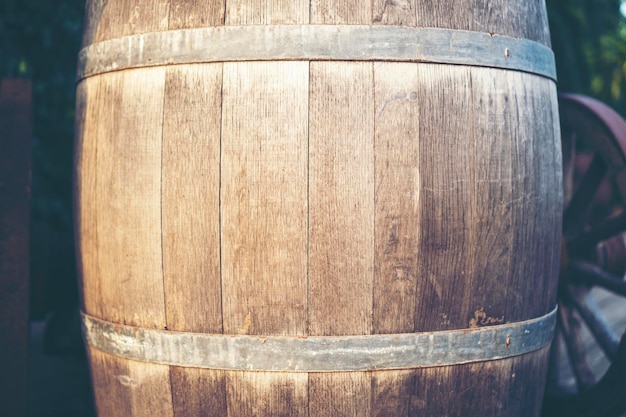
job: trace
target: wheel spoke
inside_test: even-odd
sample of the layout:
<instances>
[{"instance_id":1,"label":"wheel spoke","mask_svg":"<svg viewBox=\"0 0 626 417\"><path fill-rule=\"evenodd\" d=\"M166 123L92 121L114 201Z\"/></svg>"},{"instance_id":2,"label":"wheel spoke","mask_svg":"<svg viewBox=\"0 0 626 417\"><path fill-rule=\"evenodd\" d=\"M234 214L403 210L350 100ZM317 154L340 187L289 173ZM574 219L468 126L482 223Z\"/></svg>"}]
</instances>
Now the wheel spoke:
<instances>
[{"instance_id":1,"label":"wheel spoke","mask_svg":"<svg viewBox=\"0 0 626 417\"><path fill-rule=\"evenodd\" d=\"M576 132L572 130L567 133L563 128L562 132L563 172L563 197L565 206L568 205L574 192L574 176L576 156L576 147L577 137Z\"/></svg>"},{"instance_id":2,"label":"wheel spoke","mask_svg":"<svg viewBox=\"0 0 626 417\"><path fill-rule=\"evenodd\" d=\"M615 275L605 271L602 269L590 263L581 261L571 262L571 269L576 273L576 277L579 278L586 283L593 286L599 286L618 294L626 297L626 281Z\"/></svg>"},{"instance_id":3,"label":"wheel spoke","mask_svg":"<svg viewBox=\"0 0 626 417\"><path fill-rule=\"evenodd\" d=\"M623 232L626 231L626 212L624 212L618 216L608 219L603 222L593 226L591 230L578 234L567 240L567 248L572 253L577 253L594 247L599 243Z\"/></svg>"},{"instance_id":4,"label":"wheel spoke","mask_svg":"<svg viewBox=\"0 0 626 417\"><path fill-rule=\"evenodd\" d=\"M595 301L595 292L590 288L600 287L614 293L606 296L618 303L626 295L626 172L623 168L626 155L626 121L606 105L587 97L572 95L559 95L563 164L563 232L562 271L559 278L557 328L550 354L550 367L547 382L549 387L544 404L543 416L602 417L626 416L626 386L623 382L626 370L626 333L619 341L619 334L612 327L613 319L608 310L600 310ZM589 139L593 154L585 153L577 156L577 139ZM611 363L600 378L600 373L606 364L607 359ZM621 205L622 212L615 211Z\"/></svg>"},{"instance_id":5,"label":"wheel spoke","mask_svg":"<svg viewBox=\"0 0 626 417\"><path fill-rule=\"evenodd\" d=\"M561 327L563 330L564 337L571 366L574 373L579 393L585 391L590 387L594 385L596 381L593 373L589 365L586 360L584 344L581 338L580 332L582 324L567 305L563 304L559 307L559 315Z\"/></svg>"},{"instance_id":6,"label":"wheel spoke","mask_svg":"<svg viewBox=\"0 0 626 417\"><path fill-rule=\"evenodd\" d=\"M568 295L571 302L585 322L594 337L609 359L614 361L619 345L619 337L613 330L603 314L590 296L588 292L580 288L568 288Z\"/></svg>"},{"instance_id":7,"label":"wheel spoke","mask_svg":"<svg viewBox=\"0 0 626 417\"><path fill-rule=\"evenodd\" d=\"M606 165L602 158L597 154L595 154L589 167L582 178L569 204L564 213L563 220L563 230L568 235L576 233L583 229L586 215L593 197L596 193L606 173Z\"/></svg>"}]
</instances>

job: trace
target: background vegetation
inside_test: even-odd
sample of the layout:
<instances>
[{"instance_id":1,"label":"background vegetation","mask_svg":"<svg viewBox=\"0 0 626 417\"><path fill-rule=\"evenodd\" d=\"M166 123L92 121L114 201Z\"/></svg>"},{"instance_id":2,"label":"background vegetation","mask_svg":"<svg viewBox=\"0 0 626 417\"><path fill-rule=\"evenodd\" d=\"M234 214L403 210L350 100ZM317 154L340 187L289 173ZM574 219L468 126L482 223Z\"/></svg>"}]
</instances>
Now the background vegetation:
<instances>
[{"instance_id":1,"label":"background vegetation","mask_svg":"<svg viewBox=\"0 0 626 417\"><path fill-rule=\"evenodd\" d=\"M0 5L0 77L28 77L33 80L35 113L33 147L34 154L32 216L34 223L44 223L65 235L71 236L72 190L71 186L74 106L74 84L76 57L79 49L85 0L1 0ZM611 105L622 114L626 116L626 22L619 12L620 0L547 0L554 52L556 56L560 90L591 95Z\"/></svg>"},{"instance_id":2,"label":"background vegetation","mask_svg":"<svg viewBox=\"0 0 626 417\"><path fill-rule=\"evenodd\" d=\"M621 4L620 0L547 0L548 13L553 47L557 61L558 85L560 91L575 92L595 97L615 108L622 116L626 116L626 21L619 11Z\"/></svg>"}]
</instances>

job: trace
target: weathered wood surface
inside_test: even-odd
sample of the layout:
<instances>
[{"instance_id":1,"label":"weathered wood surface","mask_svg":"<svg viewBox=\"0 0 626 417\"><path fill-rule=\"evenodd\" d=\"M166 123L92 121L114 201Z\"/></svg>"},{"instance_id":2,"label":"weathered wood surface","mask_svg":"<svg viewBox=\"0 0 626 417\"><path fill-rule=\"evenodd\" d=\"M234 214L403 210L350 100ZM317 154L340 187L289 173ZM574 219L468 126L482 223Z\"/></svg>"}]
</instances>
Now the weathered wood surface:
<instances>
[{"instance_id":1,"label":"weathered wood surface","mask_svg":"<svg viewBox=\"0 0 626 417\"><path fill-rule=\"evenodd\" d=\"M561 205L555 85L547 78L515 71L424 63L271 61L214 63L127 70L89 77L79 83L77 129L77 211L85 312L104 320L148 328L211 333L302 336L353 335L458 329L531 319L548 313L554 306ZM243 416L272 415L348 416L467 415L530 416L538 414L548 349L502 361L412 370L322 373L212 371L145 364L119 358L90 349L99 415ZM298 24L397 24L477 31L527 39L550 45L543 1L457 1L451 6L419 1L363 2L229 0L225 2L91 0L83 45L127 35L193 27Z\"/></svg>"},{"instance_id":2,"label":"weathered wood surface","mask_svg":"<svg viewBox=\"0 0 626 417\"><path fill-rule=\"evenodd\" d=\"M0 416L25 416L26 408L29 319L29 233L32 119L31 81L26 79L2 79L0 85L0 370Z\"/></svg>"}]
</instances>

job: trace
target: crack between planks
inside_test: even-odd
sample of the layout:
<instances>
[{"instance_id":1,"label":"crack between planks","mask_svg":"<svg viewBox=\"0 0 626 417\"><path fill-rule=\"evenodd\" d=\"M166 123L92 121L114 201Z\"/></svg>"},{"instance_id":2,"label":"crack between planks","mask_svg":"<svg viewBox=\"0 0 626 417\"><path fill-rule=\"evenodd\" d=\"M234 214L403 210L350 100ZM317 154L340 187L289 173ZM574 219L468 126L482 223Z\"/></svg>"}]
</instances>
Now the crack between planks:
<instances>
[{"instance_id":1,"label":"crack between planks","mask_svg":"<svg viewBox=\"0 0 626 417\"><path fill-rule=\"evenodd\" d=\"M308 92L307 115L307 235L306 239L307 245L306 249L307 261L306 279L307 283L306 298L307 302L306 311L306 335L310 335L310 177L311 173L310 168L310 146L311 116L311 60L308 63ZM307 373L307 409L306 411L307 417L311 417L311 409L310 405L311 401L311 373ZM312 20L312 5L310 0L308 6L309 12L307 24L311 24Z\"/></svg>"},{"instance_id":2,"label":"crack between planks","mask_svg":"<svg viewBox=\"0 0 626 417\"><path fill-rule=\"evenodd\" d=\"M163 153L165 130L164 126L166 103L167 98L168 70L165 68L163 75L164 79L161 118L161 134L160 161L161 159L160 168L160 195L159 193L160 201L160 230L161 262L162 283L163 297L163 316L165 329L168 330L167 303L166 278L164 263L165 254L164 247L163 230L164 232L163 223L163 207L164 203L163 198L164 168L163 170L164 162L164 151Z\"/></svg>"},{"instance_id":3,"label":"crack between planks","mask_svg":"<svg viewBox=\"0 0 626 417\"><path fill-rule=\"evenodd\" d=\"M222 170L223 160L222 162L223 154L223 136L224 114L224 65L222 62L221 67L222 71L220 97L220 126L219 149L219 159L218 182L218 225L219 247L219 267L220 289L220 301L221 323L221 332L224 333L224 309L223 290L224 292L223 283L223 267L222 263L223 253L222 230Z\"/></svg>"},{"instance_id":4,"label":"crack between planks","mask_svg":"<svg viewBox=\"0 0 626 417\"><path fill-rule=\"evenodd\" d=\"M163 73L164 80L163 87L163 93L161 119L161 142L160 169L161 173L160 178L160 230L162 286L163 296L163 308L164 328L168 331L167 296L166 286L165 261L163 215L163 210L164 200L163 196L164 186L164 160L165 128L165 114L167 98L167 90L169 69L165 69ZM176 414L174 405L175 401L174 396L172 380L172 369L169 365L167 368L167 375L169 383L170 403L173 417L176 417ZM171 4L170 0L170 9L168 9L168 29L169 24Z\"/></svg>"},{"instance_id":5,"label":"crack between planks","mask_svg":"<svg viewBox=\"0 0 626 417\"><path fill-rule=\"evenodd\" d=\"M373 260L371 284L371 298L370 321L370 326L369 333L374 334L377 329L375 329L375 323L376 321L374 315L375 311L376 279L377 249L376 240L376 216L377 212L376 195L376 174L377 170L376 157L376 103L376 93L375 70L373 61L370 65L372 92L372 111L370 116L372 121L372 145L373 161L372 161L374 170L373 175L373 192L372 196L373 202L372 229L372 235L374 239L373 252L372 260Z\"/></svg>"}]
</instances>

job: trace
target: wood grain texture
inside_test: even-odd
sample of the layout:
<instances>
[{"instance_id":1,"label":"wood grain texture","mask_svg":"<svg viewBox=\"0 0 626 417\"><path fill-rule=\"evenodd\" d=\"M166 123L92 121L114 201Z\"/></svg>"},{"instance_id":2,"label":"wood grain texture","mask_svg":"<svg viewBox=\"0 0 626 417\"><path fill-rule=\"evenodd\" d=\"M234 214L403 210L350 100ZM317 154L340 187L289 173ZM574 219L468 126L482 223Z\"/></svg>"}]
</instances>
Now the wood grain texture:
<instances>
[{"instance_id":1,"label":"wood grain texture","mask_svg":"<svg viewBox=\"0 0 626 417\"><path fill-rule=\"evenodd\" d=\"M445 2L438 2L410 0L415 3L416 22L417 26L444 28L485 32L533 40L549 46L550 40L545 2L541 0L533 0L521 2L514 0L456 0Z\"/></svg>"},{"instance_id":2,"label":"wood grain texture","mask_svg":"<svg viewBox=\"0 0 626 417\"><path fill-rule=\"evenodd\" d=\"M371 372L338 372L336 373L313 373L309 375L309 417L324 417L328 416L339 417L371 417Z\"/></svg>"},{"instance_id":3,"label":"wood grain texture","mask_svg":"<svg viewBox=\"0 0 626 417\"><path fill-rule=\"evenodd\" d=\"M372 300L374 265L374 120L372 63L324 63L311 63L309 170L309 335L324 335L372 334ZM310 387L311 415L369 415L370 376L366 373L311 374Z\"/></svg>"},{"instance_id":4,"label":"wood grain texture","mask_svg":"<svg viewBox=\"0 0 626 417\"><path fill-rule=\"evenodd\" d=\"M539 77L506 71L452 67L438 69L424 65L419 68L424 81L422 98L428 97L428 105L420 106L421 200L421 252L430 254L421 258L420 270L426 277L418 283L418 293L425 295L418 306L416 321L418 332L438 328L460 328L524 320L546 314L554 304L554 274L558 247L546 247L545 243L558 241L560 181L555 169L560 163L556 158L552 106L540 108L538 103L551 103L549 84L533 87L536 82L550 82ZM427 137L437 137L438 141L427 141ZM530 118L546 122L530 123ZM439 111L443 106L447 109L444 114Z\"/></svg>"},{"instance_id":5,"label":"wood grain texture","mask_svg":"<svg viewBox=\"0 0 626 417\"><path fill-rule=\"evenodd\" d=\"M225 25L232 25L277 24L301 24L309 22L309 2L304 0L294 0L290 1L278 0L225 0L226 6L226 12Z\"/></svg>"},{"instance_id":6,"label":"wood grain texture","mask_svg":"<svg viewBox=\"0 0 626 417\"><path fill-rule=\"evenodd\" d=\"M103 12L109 0L86 0L85 5L85 18L83 24L83 30L81 47L84 47L93 43L96 42L96 37L98 34L98 27L99 27Z\"/></svg>"},{"instance_id":7,"label":"wood grain texture","mask_svg":"<svg viewBox=\"0 0 626 417\"><path fill-rule=\"evenodd\" d=\"M307 245L306 239L307 141L308 65L304 63L243 63L239 64L224 64L222 150L221 214L222 222L222 273L224 328L225 334L305 335L306 331Z\"/></svg>"},{"instance_id":8,"label":"wood grain texture","mask_svg":"<svg viewBox=\"0 0 626 417\"><path fill-rule=\"evenodd\" d=\"M170 3L168 29L170 30L202 27L215 26L220 26L224 24L225 14L225 0L219 0L199 1L177 0L171 0Z\"/></svg>"},{"instance_id":9,"label":"wood grain texture","mask_svg":"<svg viewBox=\"0 0 626 417\"><path fill-rule=\"evenodd\" d=\"M373 24L393 25L397 25L413 27L417 26L416 9L415 1L411 0L374 0L373 5Z\"/></svg>"},{"instance_id":10,"label":"wood grain texture","mask_svg":"<svg viewBox=\"0 0 626 417\"><path fill-rule=\"evenodd\" d=\"M86 10L90 13L84 28L83 46L89 44L121 36L164 30L168 30L170 0L135 0L131 1L123 0L87 0Z\"/></svg>"},{"instance_id":11,"label":"wood grain texture","mask_svg":"<svg viewBox=\"0 0 626 417\"><path fill-rule=\"evenodd\" d=\"M220 269L220 215L219 211L220 169L220 140L222 65L218 64L191 66L177 66L168 69L166 77L163 129L162 174L162 211L163 267L167 322L168 329L203 333L222 333L222 321Z\"/></svg>"},{"instance_id":12,"label":"wood grain texture","mask_svg":"<svg viewBox=\"0 0 626 417\"><path fill-rule=\"evenodd\" d=\"M427 368L414 370L415 388L411 398L408 416L446 416L451 417L480 416L518 417L539 415L543 393L543 380L545 376L549 346L539 351L510 359L449 367ZM538 381L531 384L527 381Z\"/></svg>"},{"instance_id":13,"label":"wood grain texture","mask_svg":"<svg viewBox=\"0 0 626 417\"><path fill-rule=\"evenodd\" d=\"M82 310L102 318L101 306L99 302L100 292L100 280L98 271L97 252L97 241L96 208L94 203L97 195L97 152L98 125L105 125L96 123L94 115L101 114L100 107L103 103L102 96L100 92L100 78L93 78L80 82L77 86L77 104L75 120L74 157L74 216L77 252L76 256L81 294Z\"/></svg>"},{"instance_id":14,"label":"wood grain texture","mask_svg":"<svg viewBox=\"0 0 626 417\"><path fill-rule=\"evenodd\" d=\"M489 69L470 70L471 93L469 105L472 110L470 131L467 140L473 142L467 146L463 146L471 155L470 167L473 171L468 191L471 195L472 212L471 229L473 250L470 270L467 276L468 284L467 292L464 297L469 303L469 315L467 319L469 328L514 321L505 315L507 302L507 291L510 280L509 271L512 256L518 255L511 252L513 211L526 201L526 196L512 194L513 182L520 182L519 178L513 176L512 155L512 144L510 138L511 125L517 122L514 118L515 109L511 108L510 97L518 94L514 85L509 85L509 72ZM528 319L535 316L529 316L522 319Z\"/></svg>"},{"instance_id":15,"label":"wood grain texture","mask_svg":"<svg viewBox=\"0 0 626 417\"><path fill-rule=\"evenodd\" d=\"M357 0L340 1L326 0L311 0L310 15L311 13L310 24L371 24L373 19L372 12L372 8L370 3L361 2Z\"/></svg>"},{"instance_id":16,"label":"wood grain texture","mask_svg":"<svg viewBox=\"0 0 626 417\"><path fill-rule=\"evenodd\" d=\"M419 66L415 64L400 65L385 63L374 63L375 101L375 269L373 295L373 333L398 333L415 331L415 311L418 295L416 282L423 277L418 268L419 256L421 188L420 171L420 160L419 111L418 90L420 86ZM398 371L376 372L372 375L371 394L372 416L407 415L410 402L410 395L414 388L413 371Z\"/></svg>"},{"instance_id":17,"label":"wood grain texture","mask_svg":"<svg viewBox=\"0 0 626 417\"><path fill-rule=\"evenodd\" d=\"M546 115L546 132L543 140L547 157L542 166L542 172L549 180L550 184L546 184L545 189L549 197L544 204L549 216L546 222L544 241L543 245L539 244L544 251L550 251L551 257L540 257L544 262L542 270L544 272L541 283L546 293L544 308L557 304L557 289L552 282L559 275L561 250L560 245L562 234L561 226L563 222L563 212L557 208L562 207L563 197L563 157L560 151L560 119L559 114L557 84L538 79L543 83L545 89L549 91L549 97L544 97L536 101L537 106L542 100L547 108L543 107L542 111L551 112L551 118ZM553 244L546 248L545 242L559 242L559 244ZM554 177L554 166L558 171ZM548 191L556 188L557 193Z\"/></svg>"},{"instance_id":18,"label":"wood grain texture","mask_svg":"<svg viewBox=\"0 0 626 417\"><path fill-rule=\"evenodd\" d=\"M222 64L177 66L168 68L166 76L163 127L163 181L162 198L163 268L167 326L171 330L217 333L223 333L222 321L219 199L220 173ZM174 417L227 416L225 372L217 370L200 370L191 368L169 367ZM226 3L222 0L200 1L171 0L168 25L169 30L224 25Z\"/></svg>"},{"instance_id":19,"label":"wood grain texture","mask_svg":"<svg viewBox=\"0 0 626 417\"><path fill-rule=\"evenodd\" d=\"M310 66L309 149L309 335L372 334L372 298L374 266L374 220L375 216L374 195L374 92L373 65L368 63L311 62ZM309 416L370 416L371 378L370 373L352 373L313 374L309 376ZM337 2L326 0L313 0L311 4L311 24L372 24L372 5L353 1Z\"/></svg>"},{"instance_id":20,"label":"wood grain texture","mask_svg":"<svg viewBox=\"0 0 626 417\"><path fill-rule=\"evenodd\" d=\"M29 269L30 261L30 224L29 220L31 191L32 91L32 82L27 79L3 79L0 83L0 369L0 415L20 417L25 416L26 411L28 366L30 277Z\"/></svg>"},{"instance_id":21,"label":"wood grain texture","mask_svg":"<svg viewBox=\"0 0 626 417\"><path fill-rule=\"evenodd\" d=\"M376 63L374 67L375 81L375 191L375 270L373 292L373 333L392 333L415 332L416 284L421 275L417 269L419 254L420 219L419 215L420 205L419 123L419 104L418 97L419 79L418 64L402 64Z\"/></svg>"},{"instance_id":22,"label":"wood grain texture","mask_svg":"<svg viewBox=\"0 0 626 417\"><path fill-rule=\"evenodd\" d=\"M120 93L118 89L120 82L120 77L98 77L79 83L77 91L77 102L85 105L78 112L77 126L76 137L76 168L75 195L77 207L75 208L77 241L80 249L77 255L77 259L80 270L83 307L87 313L99 317L103 317L102 292L101 288L103 281L99 270L98 253L98 229L97 225L98 205L98 174L97 156L98 144L108 140L113 128L109 123L99 123L98 120L117 120L119 109L117 105L112 103L119 101Z\"/></svg>"},{"instance_id":23,"label":"wood grain texture","mask_svg":"<svg viewBox=\"0 0 626 417\"><path fill-rule=\"evenodd\" d=\"M228 415L235 417L275 416L280 417L309 417L308 409L309 395L307 387L308 375L304 373L249 372L227 372L228 400Z\"/></svg>"},{"instance_id":24,"label":"wood grain texture","mask_svg":"<svg viewBox=\"0 0 626 417\"><path fill-rule=\"evenodd\" d=\"M514 141L513 154L513 177L521 179L513 184L513 195L526 200L519 200L520 205L514 208L512 223L513 238L512 247L513 254L526 254L526 256L513 256L511 264L511 280L507 296L507 320L519 320L525 317L539 314L555 304L556 296L555 278L558 273L560 231L562 211L561 158L556 138L560 137L554 111L557 107L555 84L541 78L520 74L510 74L512 84L518 93L510 98L515 101L512 107L516 112L511 136Z\"/></svg>"},{"instance_id":25,"label":"wood grain texture","mask_svg":"<svg viewBox=\"0 0 626 417\"><path fill-rule=\"evenodd\" d=\"M162 216L163 270L167 326L169 330L205 333L223 333L220 255L220 216L219 209L222 64L209 65L179 66L168 68L166 76L163 128L162 174ZM226 416L226 383L223 371L171 367L172 402L175 416Z\"/></svg>"},{"instance_id":26,"label":"wood grain texture","mask_svg":"<svg viewBox=\"0 0 626 417\"><path fill-rule=\"evenodd\" d=\"M169 366L132 361L106 354L94 349L89 349L92 381L94 388L97 412L99 417L151 417L157 415L167 417L173 417L172 399L169 381Z\"/></svg>"},{"instance_id":27,"label":"wood grain texture","mask_svg":"<svg viewBox=\"0 0 626 417\"><path fill-rule=\"evenodd\" d=\"M170 379L172 394L173 413L175 417L224 417L228 416L226 397L226 379L224 371L176 367L170 366Z\"/></svg>"},{"instance_id":28,"label":"wood grain texture","mask_svg":"<svg viewBox=\"0 0 626 417\"><path fill-rule=\"evenodd\" d=\"M419 127L420 219L421 234L419 247L418 270L421 277L416 288L419 296L416 308L415 331L429 331L464 328L469 327L469 283L471 279L472 258L477 244L473 239L472 230L476 207L473 202L473 183L475 179L473 152L474 143L471 132L472 112L470 70L466 67L423 65L419 69L421 84L418 94L420 123Z\"/></svg>"},{"instance_id":29,"label":"wood grain texture","mask_svg":"<svg viewBox=\"0 0 626 417\"><path fill-rule=\"evenodd\" d=\"M146 327L163 329L166 325L165 320L162 264L161 229L161 180L162 126L165 73L164 67L147 70L114 73L103 76L101 80L111 86L110 94L102 99L105 103L108 120L115 121L107 124L97 145L97 163L98 178L96 198L98 265L100 284L102 318L110 321Z\"/></svg>"},{"instance_id":30,"label":"wood grain texture","mask_svg":"<svg viewBox=\"0 0 626 417\"><path fill-rule=\"evenodd\" d=\"M90 363L91 378L94 391L94 398L96 406L96 410L99 417L120 417L132 415L132 408L130 391L127 387L131 384L127 362L111 356L92 348L88 348L88 355Z\"/></svg>"},{"instance_id":31,"label":"wood grain texture","mask_svg":"<svg viewBox=\"0 0 626 417\"><path fill-rule=\"evenodd\" d=\"M400 371L372 372L371 395L371 416L376 417L399 416L411 416L408 414L411 404L411 400L415 385L415 372L412 370L398 370Z\"/></svg>"},{"instance_id":32,"label":"wood grain texture","mask_svg":"<svg viewBox=\"0 0 626 417\"><path fill-rule=\"evenodd\" d=\"M322 335L370 334L372 329L372 293L374 266L374 126L372 63L331 63L311 62L310 134L309 157L310 176L309 219L309 335Z\"/></svg>"}]
</instances>

